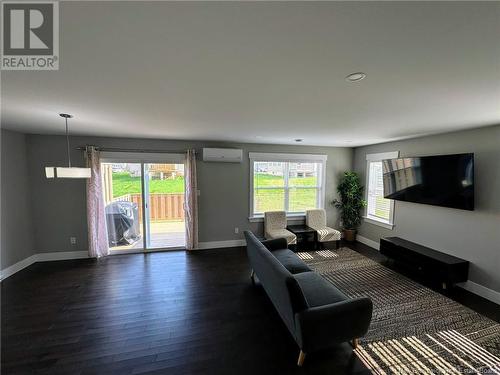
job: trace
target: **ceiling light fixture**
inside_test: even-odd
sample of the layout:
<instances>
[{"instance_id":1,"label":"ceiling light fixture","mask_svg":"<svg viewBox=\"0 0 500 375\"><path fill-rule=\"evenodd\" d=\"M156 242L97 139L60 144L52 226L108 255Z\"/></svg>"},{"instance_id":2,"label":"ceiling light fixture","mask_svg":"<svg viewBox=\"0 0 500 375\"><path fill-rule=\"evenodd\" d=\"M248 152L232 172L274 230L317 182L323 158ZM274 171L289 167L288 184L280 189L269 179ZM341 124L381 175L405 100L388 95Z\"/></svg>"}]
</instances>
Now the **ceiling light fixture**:
<instances>
[{"instance_id":1,"label":"ceiling light fixture","mask_svg":"<svg viewBox=\"0 0 500 375\"><path fill-rule=\"evenodd\" d=\"M72 118L73 116L69 114L61 113L60 116L65 118L66 132L67 155L68 159L68 167L46 167L45 170L47 178L91 178L91 169L89 168L72 167L71 163L70 148L69 135L68 122L68 118Z\"/></svg>"},{"instance_id":2,"label":"ceiling light fixture","mask_svg":"<svg viewBox=\"0 0 500 375\"><path fill-rule=\"evenodd\" d=\"M295 139L295 142L301 142L304 140L302 139Z\"/></svg>"},{"instance_id":3,"label":"ceiling light fixture","mask_svg":"<svg viewBox=\"0 0 500 375\"><path fill-rule=\"evenodd\" d=\"M358 82L366 78L366 73L360 72L356 72L348 75L345 79L349 82Z\"/></svg>"}]
</instances>

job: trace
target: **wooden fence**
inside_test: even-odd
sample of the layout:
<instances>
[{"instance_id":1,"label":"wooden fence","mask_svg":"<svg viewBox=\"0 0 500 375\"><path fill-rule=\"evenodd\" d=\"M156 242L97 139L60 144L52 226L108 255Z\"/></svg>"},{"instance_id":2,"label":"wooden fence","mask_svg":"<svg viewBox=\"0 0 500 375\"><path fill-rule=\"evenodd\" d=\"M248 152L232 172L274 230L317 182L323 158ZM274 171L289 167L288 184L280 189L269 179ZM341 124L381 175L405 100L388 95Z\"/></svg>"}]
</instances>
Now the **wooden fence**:
<instances>
[{"instance_id":1,"label":"wooden fence","mask_svg":"<svg viewBox=\"0 0 500 375\"><path fill-rule=\"evenodd\" d=\"M150 196L150 201L149 208L151 221L182 220L184 220L184 194L172 194L152 193ZM139 216L142 221L142 198L141 194L128 194L119 197L113 198L113 201L126 201L136 203L139 208Z\"/></svg>"}]
</instances>

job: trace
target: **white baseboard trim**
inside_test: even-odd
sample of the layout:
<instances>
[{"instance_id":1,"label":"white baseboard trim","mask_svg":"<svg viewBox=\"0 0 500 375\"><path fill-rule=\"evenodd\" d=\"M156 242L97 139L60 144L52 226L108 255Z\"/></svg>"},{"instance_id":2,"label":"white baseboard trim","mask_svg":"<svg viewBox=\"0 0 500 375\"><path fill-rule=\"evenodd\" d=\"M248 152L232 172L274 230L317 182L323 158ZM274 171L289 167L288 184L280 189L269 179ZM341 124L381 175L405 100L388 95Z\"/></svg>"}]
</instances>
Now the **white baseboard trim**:
<instances>
[{"instance_id":1,"label":"white baseboard trim","mask_svg":"<svg viewBox=\"0 0 500 375\"><path fill-rule=\"evenodd\" d=\"M27 267L36 262L37 256L39 254L35 254L18 262L0 271L0 281L2 281L7 278Z\"/></svg>"},{"instance_id":2,"label":"white baseboard trim","mask_svg":"<svg viewBox=\"0 0 500 375\"><path fill-rule=\"evenodd\" d=\"M377 250L380 250L380 244L377 242L369 239L360 235L357 235L356 238L357 241L362 243Z\"/></svg>"},{"instance_id":3,"label":"white baseboard trim","mask_svg":"<svg viewBox=\"0 0 500 375\"><path fill-rule=\"evenodd\" d=\"M25 268L37 262L53 261L64 260L77 259L88 258L88 251L71 251L69 252L62 252L40 253L35 254L16 263L0 271L0 282Z\"/></svg>"},{"instance_id":4,"label":"white baseboard trim","mask_svg":"<svg viewBox=\"0 0 500 375\"><path fill-rule=\"evenodd\" d=\"M58 252L44 253L40 253L36 254L37 256L37 262L52 261L62 260L79 259L88 258L88 252L86 251L71 251L69 252Z\"/></svg>"},{"instance_id":5,"label":"white baseboard trim","mask_svg":"<svg viewBox=\"0 0 500 375\"><path fill-rule=\"evenodd\" d=\"M500 305L500 292L493 290L469 280L467 282L456 284L459 286L468 291L472 293L480 296L495 303Z\"/></svg>"},{"instance_id":6,"label":"white baseboard trim","mask_svg":"<svg viewBox=\"0 0 500 375\"><path fill-rule=\"evenodd\" d=\"M234 240L218 241L200 242L197 247L196 250L212 249L220 248L237 247L245 246L246 244L245 240L241 239L242 240Z\"/></svg>"}]
</instances>

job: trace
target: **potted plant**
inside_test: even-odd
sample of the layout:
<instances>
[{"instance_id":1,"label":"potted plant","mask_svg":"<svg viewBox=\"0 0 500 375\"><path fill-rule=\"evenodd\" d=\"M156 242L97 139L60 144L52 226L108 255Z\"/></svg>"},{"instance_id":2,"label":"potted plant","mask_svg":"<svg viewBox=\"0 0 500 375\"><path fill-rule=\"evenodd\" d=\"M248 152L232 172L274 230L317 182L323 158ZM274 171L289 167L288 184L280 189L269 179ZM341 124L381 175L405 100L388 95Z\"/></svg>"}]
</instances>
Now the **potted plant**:
<instances>
[{"instance_id":1,"label":"potted plant","mask_svg":"<svg viewBox=\"0 0 500 375\"><path fill-rule=\"evenodd\" d=\"M366 206L366 202L363 198L364 187L360 184L359 176L354 172L345 172L341 179L337 189L339 195L339 199L335 199L332 203L341 211L341 221L345 239L350 242L355 241L356 230L361 223L361 210Z\"/></svg>"}]
</instances>

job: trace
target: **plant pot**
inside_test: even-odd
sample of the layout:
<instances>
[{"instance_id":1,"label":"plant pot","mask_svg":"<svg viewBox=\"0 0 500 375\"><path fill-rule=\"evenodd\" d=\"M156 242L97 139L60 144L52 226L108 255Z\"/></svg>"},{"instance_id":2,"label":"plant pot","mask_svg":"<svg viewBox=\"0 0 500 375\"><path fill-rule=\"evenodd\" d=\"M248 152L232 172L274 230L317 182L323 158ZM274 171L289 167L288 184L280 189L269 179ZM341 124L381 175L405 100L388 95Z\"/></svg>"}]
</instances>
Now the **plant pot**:
<instances>
[{"instance_id":1,"label":"plant pot","mask_svg":"<svg viewBox=\"0 0 500 375\"><path fill-rule=\"evenodd\" d=\"M344 235L344 239L349 242L354 242L356 239L356 230L354 229L344 229L343 231Z\"/></svg>"}]
</instances>

